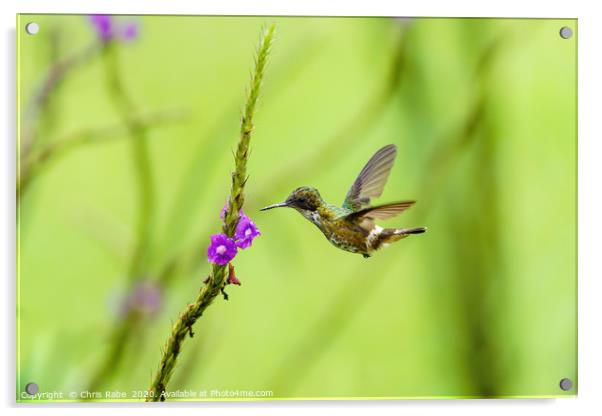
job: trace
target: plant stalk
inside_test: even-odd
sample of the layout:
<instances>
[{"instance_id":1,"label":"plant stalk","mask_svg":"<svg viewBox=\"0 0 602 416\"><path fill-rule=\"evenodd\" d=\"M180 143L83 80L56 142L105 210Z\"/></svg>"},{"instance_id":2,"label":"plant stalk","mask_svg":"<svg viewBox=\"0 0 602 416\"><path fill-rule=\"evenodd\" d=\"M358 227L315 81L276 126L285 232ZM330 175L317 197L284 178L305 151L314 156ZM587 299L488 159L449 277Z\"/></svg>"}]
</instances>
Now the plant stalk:
<instances>
[{"instance_id":1,"label":"plant stalk","mask_svg":"<svg viewBox=\"0 0 602 416\"><path fill-rule=\"evenodd\" d=\"M232 175L232 182L228 206L224 219L223 232L230 237L234 235L239 219L239 212L244 204L244 189L247 179L247 163L249 155L249 147L251 135L253 128L253 118L270 48L273 38L275 26L271 25L263 34L260 40L255 62L255 67L251 80L251 84L241 122L239 141L235 155L235 169ZM173 326L169 337L165 345L158 369L152 382L146 401L164 401L166 389L172 374L184 341L188 335L193 336L192 327L205 310L221 292L224 286L227 273L227 265L222 266L214 264L205 285L201 288L195 301L186 307Z\"/></svg>"},{"instance_id":2,"label":"plant stalk","mask_svg":"<svg viewBox=\"0 0 602 416\"><path fill-rule=\"evenodd\" d=\"M138 215L136 227L134 249L128 272L128 281L131 289L136 281L144 275L150 248L151 236L155 207L155 191L150 157L147 139L147 126L136 117L136 108L124 85L121 75L119 62L118 45L113 39L103 45L102 54L104 59L108 90L114 105L119 112L132 140L133 154L133 162L136 176L138 197ZM126 329L131 327L127 321L132 320L135 324L140 320L139 315L127 317L126 321L119 322L116 329L112 335L112 345L97 371L93 376L88 391L95 391L107 382L118 369L128 337Z\"/></svg>"}]
</instances>

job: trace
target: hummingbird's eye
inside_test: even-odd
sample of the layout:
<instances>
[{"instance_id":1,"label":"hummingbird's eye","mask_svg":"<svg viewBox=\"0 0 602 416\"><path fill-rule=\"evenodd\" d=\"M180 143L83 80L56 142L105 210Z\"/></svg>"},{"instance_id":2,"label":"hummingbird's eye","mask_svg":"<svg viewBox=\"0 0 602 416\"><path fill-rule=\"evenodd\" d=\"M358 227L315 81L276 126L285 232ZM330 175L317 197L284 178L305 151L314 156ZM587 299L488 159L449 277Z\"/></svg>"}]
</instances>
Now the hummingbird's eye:
<instances>
[{"instance_id":1,"label":"hummingbird's eye","mask_svg":"<svg viewBox=\"0 0 602 416\"><path fill-rule=\"evenodd\" d=\"M296 199L295 204L297 207L306 210L314 211L315 209L312 204L310 200L306 197L300 197Z\"/></svg>"}]
</instances>

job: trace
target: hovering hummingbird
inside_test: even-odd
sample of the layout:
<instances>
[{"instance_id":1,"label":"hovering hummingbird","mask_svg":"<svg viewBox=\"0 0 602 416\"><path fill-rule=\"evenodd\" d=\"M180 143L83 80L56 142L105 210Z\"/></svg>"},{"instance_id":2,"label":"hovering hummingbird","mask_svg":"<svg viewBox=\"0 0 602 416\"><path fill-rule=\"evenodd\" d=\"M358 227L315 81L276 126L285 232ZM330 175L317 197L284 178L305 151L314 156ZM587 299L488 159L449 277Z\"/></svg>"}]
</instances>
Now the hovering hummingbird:
<instances>
[{"instance_id":1,"label":"hovering hummingbird","mask_svg":"<svg viewBox=\"0 0 602 416\"><path fill-rule=\"evenodd\" d=\"M420 234L426 232L426 227L407 228L383 228L375 224L375 220L385 220L396 216L413 205L415 201L402 201L373 207L369 206L370 199L381 195L395 160L397 149L395 145L390 144L377 151L363 168L349 190L341 208L325 202L321 197L317 189L305 186L295 189L284 202L275 204L262 208L262 211L280 207L288 207L293 208L318 227L330 242L338 248L354 253L362 254L366 258L371 256L373 252L394 242L407 237L412 234Z\"/></svg>"}]
</instances>

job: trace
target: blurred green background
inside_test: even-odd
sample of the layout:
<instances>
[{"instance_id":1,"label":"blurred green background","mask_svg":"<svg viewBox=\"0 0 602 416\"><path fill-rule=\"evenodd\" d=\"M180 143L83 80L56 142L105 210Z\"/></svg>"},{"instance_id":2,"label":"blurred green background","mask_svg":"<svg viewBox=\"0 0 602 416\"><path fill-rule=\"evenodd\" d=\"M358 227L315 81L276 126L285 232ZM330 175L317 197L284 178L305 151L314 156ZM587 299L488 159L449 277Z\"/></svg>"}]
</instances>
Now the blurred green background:
<instances>
[{"instance_id":1,"label":"blurred green background","mask_svg":"<svg viewBox=\"0 0 602 416\"><path fill-rule=\"evenodd\" d=\"M275 21L277 30L255 120L245 210L263 234L234 260L241 287L228 286L229 302L218 298L196 325L194 338L187 340L168 389L217 390L273 390L273 398L424 397L503 397L575 395L577 379L576 318L576 20L202 17L114 17L114 24L138 24L137 39L113 41L113 67L133 105L120 107L107 80L107 57L87 16L21 15L18 20L18 83L21 177L31 175L19 192L18 291L18 392L29 382L38 382L41 391L122 390L128 393L147 390L173 320L198 291L210 268L205 257L210 234L220 232L219 212L227 198L240 119L257 40L264 25ZM418 204L386 226L428 226L429 232L400 242L368 259L335 249L315 228L293 210L258 211L262 206L281 201L298 185L316 186L327 201L340 204L359 170L377 149L393 142L400 150L380 203L415 198ZM141 208L134 141L148 144L152 202ZM131 273L141 212L149 214L140 269ZM134 137L124 124L135 110L146 127L146 138ZM22 30L30 20L40 24L40 33L31 37ZM28 165L27 158L49 149L57 153ZM561 26L571 26L575 35L566 41L558 35ZM565 393L558 384L566 376L575 386ZM133 311L126 299L143 299Z\"/></svg>"}]
</instances>

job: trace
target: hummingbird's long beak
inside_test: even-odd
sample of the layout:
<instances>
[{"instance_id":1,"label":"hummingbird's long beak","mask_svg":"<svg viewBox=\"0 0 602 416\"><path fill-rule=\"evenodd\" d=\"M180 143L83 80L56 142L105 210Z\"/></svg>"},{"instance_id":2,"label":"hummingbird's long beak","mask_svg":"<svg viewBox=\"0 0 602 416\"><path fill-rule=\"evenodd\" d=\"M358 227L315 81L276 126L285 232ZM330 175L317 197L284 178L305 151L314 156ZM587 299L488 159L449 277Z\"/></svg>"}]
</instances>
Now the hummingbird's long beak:
<instances>
[{"instance_id":1,"label":"hummingbird's long beak","mask_svg":"<svg viewBox=\"0 0 602 416\"><path fill-rule=\"evenodd\" d=\"M283 203L279 203L267 206L259 210L262 211L263 211L275 208L282 207L286 207L289 205L285 202L281 202Z\"/></svg>"}]
</instances>

